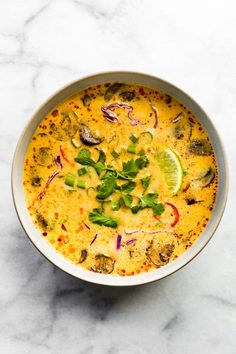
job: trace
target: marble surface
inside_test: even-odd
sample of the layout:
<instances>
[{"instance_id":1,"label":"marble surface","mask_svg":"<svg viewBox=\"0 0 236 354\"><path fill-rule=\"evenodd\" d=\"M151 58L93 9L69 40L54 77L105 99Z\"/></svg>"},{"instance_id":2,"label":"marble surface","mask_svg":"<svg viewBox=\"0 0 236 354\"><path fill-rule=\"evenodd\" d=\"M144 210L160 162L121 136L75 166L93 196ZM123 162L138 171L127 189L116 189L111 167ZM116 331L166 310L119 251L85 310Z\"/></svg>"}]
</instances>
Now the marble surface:
<instances>
[{"instance_id":1,"label":"marble surface","mask_svg":"<svg viewBox=\"0 0 236 354\"><path fill-rule=\"evenodd\" d=\"M0 5L0 79L1 96L0 131L0 223L1 227L0 288L0 354L54 353L87 354L133 354L156 353L167 354L176 353L236 354L236 182L236 162L235 139L236 117L236 64L236 11L235 1L200 1L110 0L1 0ZM16 217L11 196L10 183L11 162L15 146L20 133L31 115L42 102L57 89L73 80L95 72L121 69L140 71L156 75L174 83L190 94L202 105L212 118L224 142L230 166L231 182L227 207L221 223L213 239L203 252L188 266L170 277L156 283L135 288L117 289L91 285L70 277L54 267L34 248L24 233Z\"/></svg>"}]
</instances>

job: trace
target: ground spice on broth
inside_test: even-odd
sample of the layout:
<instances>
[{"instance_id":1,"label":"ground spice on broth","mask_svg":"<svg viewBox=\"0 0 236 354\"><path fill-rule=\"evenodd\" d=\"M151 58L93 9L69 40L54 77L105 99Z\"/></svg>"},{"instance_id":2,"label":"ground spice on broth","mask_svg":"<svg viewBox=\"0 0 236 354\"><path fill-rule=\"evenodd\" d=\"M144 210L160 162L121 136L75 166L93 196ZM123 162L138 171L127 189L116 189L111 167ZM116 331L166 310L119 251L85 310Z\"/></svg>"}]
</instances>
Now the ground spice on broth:
<instances>
[{"instance_id":1,"label":"ground spice on broth","mask_svg":"<svg viewBox=\"0 0 236 354\"><path fill-rule=\"evenodd\" d=\"M214 205L217 188L217 168L214 154L207 134L196 118L188 109L171 97L153 89L132 84L108 83L81 91L58 104L42 121L34 133L28 148L25 159L23 184L27 206L33 221L44 237L54 248L73 263L95 272L125 276L149 271L173 261L189 248L201 234L209 221ZM182 169L182 182L177 192L170 190L163 167L159 164L157 156L161 151L169 151Z\"/></svg>"}]
</instances>

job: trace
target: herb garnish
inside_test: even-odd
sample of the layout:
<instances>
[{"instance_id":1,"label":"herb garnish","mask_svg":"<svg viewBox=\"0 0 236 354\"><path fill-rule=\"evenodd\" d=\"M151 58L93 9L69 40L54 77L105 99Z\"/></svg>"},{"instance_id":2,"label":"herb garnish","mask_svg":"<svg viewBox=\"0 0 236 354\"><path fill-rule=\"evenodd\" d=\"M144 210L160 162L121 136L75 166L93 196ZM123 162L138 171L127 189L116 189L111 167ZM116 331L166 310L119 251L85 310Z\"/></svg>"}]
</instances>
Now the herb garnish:
<instances>
[{"instance_id":1,"label":"herb garnish","mask_svg":"<svg viewBox=\"0 0 236 354\"><path fill-rule=\"evenodd\" d=\"M133 213L137 213L140 210L147 208L151 208L153 211L154 215L160 215L163 213L164 209L164 205L161 203L157 203L156 198L157 200L158 194L156 193L149 193L145 195L142 195L140 198L140 202L135 206L131 208L131 209Z\"/></svg>"},{"instance_id":2,"label":"herb garnish","mask_svg":"<svg viewBox=\"0 0 236 354\"><path fill-rule=\"evenodd\" d=\"M128 179L133 179L138 174L139 170L140 170L148 165L149 161L147 157L145 156L140 156L142 157L135 159L137 160L132 159L127 162L124 162L123 165L123 171L117 174L119 178Z\"/></svg>"},{"instance_id":3,"label":"herb garnish","mask_svg":"<svg viewBox=\"0 0 236 354\"><path fill-rule=\"evenodd\" d=\"M116 178L117 180L116 173L113 171L107 171L105 175L102 178L102 182L98 187L97 199L99 199L103 200L110 196L114 191L116 187Z\"/></svg>"},{"instance_id":4,"label":"herb garnish","mask_svg":"<svg viewBox=\"0 0 236 354\"><path fill-rule=\"evenodd\" d=\"M151 179L150 176L147 176L141 179L142 186L143 186L145 190L149 187Z\"/></svg>"},{"instance_id":5,"label":"herb garnish","mask_svg":"<svg viewBox=\"0 0 236 354\"><path fill-rule=\"evenodd\" d=\"M103 226L115 228L118 226L118 221L116 218L102 214L100 210L95 208L92 212L89 213L89 220L93 223Z\"/></svg>"}]
</instances>

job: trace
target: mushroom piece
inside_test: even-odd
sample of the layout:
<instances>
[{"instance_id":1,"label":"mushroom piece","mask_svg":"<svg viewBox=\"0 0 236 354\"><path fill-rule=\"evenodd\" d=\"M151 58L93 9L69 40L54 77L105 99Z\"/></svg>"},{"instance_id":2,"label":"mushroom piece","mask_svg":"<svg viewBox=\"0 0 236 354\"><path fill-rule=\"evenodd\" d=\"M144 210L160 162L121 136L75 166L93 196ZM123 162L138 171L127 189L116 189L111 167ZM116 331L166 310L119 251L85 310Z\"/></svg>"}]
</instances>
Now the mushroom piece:
<instances>
[{"instance_id":1,"label":"mushroom piece","mask_svg":"<svg viewBox=\"0 0 236 354\"><path fill-rule=\"evenodd\" d=\"M49 228L49 224L45 217L41 214L37 213L36 215L36 219L40 228L44 230L48 230Z\"/></svg>"},{"instance_id":2,"label":"mushroom piece","mask_svg":"<svg viewBox=\"0 0 236 354\"><path fill-rule=\"evenodd\" d=\"M173 135L177 140L181 140L186 139L184 140L189 141L191 137L192 133L192 126L191 122L182 115L182 113L178 114L173 120L174 125L173 126Z\"/></svg>"},{"instance_id":3,"label":"mushroom piece","mask_svg":"<svg viewBox=\"0 0 236 354\"><path fill-rule=\"evenodd\" d=\"M76 133L78 129L78 122L76 114L72 111L73 112L62 112L61 115L61 119L57 125L54 123L51 124L50 127L52 134L55 138L56 139L60 141L65 141L71 139Z\"/></svg>"},{"instance_id":4,"label":"mushroom piece","mask_svg":"<svg viewBox=\"0 0 236 354\"><path fill-rule=\"evenodd\" d=\"M107 90L105 92L104 97L105 101L107 101L111 100L111 99L124 85L120 83L114 83L114 84L107 88Z\"/></svg>"},{"instance_id":5,"label":"mushroom piece","mask_svg":"<svg viewBox=\"0 0 236 354\"><path fill-rule=\"evenodd\" d=\"M212 153L212 147L210 143L205 139L196 139L191 141L188 147L188 152L191 154L199 156L210 156Z\"/></svg>"},{"instance_id":6,"label":"mushroom piece","mask_svg":"<svg viewBox=\"0 0 236 354\"><path fill-rule=\"evenodd\" d=\"M197 200L193 197L188 197L190 198L185 198L186 204L189 205L193 205L199 203L203 202L201 201L203 200Z\"/></svg>"},{"instance_id":7,"label":"mushroom piece","mask_svg":"<svg viewBox=\"0 0 236 354\"><path fill-rule=\"evenodd\" d=\"M86 260L87 256L88 255L87 250L83 249L81 252L81 253L78 263L80 263L80 264L84 262Z\"/></svg>"},{"instance_id":8,"label":"mushroom piece","mask_svg":"<svg viewBox=\"0 0 236 354\"><path fill-rule=\"evenodd\" d=\"M108 274L112 273L112 272L114 268L115 261L110 257L102 254L97 254L95 257L95 263L93 267L91 268L94 272Z\"/></svg>"},{"instance_id":9,"label":"mushroom piece","mask_svg":"<svg viewBox=\"0 0 236 354\"><path fill-rule=\"evenodd\" d=\"M95 138L92 134L91 130L88 127L88 126L83 123L81 123L79 129L80 138L82 142L86 145L92 146L90 145L96 145L100 144L103 140L102 138Z\"/></svg>"},{"instance_id":10,"label":"mushroom piece","mask_svg":"<svg viewBox=\"0 0 236 354\"><path fill-rule=\"evenodd\" d=\"M38 176L32 176L31 179L31 185L35 187L41 186L41 182L42 178L41 177L37 175Z\"/></svg>"},{"instance_id":11,"label":"mushroom piece","mask_svg":"<svg viewBox=\"0 0 236 354\"><path fill-rule=\"evenodd\" d=\"M92 99L90 95L87 94L86 93L82 99L83 104L86 108L87 107L90 105Z\"/></svg>"},{"instance_id":12,"label":"mushroom piece","mask_svg":"<svg viewBox=\"0 0 236 354\"><path fill-rule=\"evenodd\" d=\"M40 147L38 151L37 157L37 161L40 166L49 166L52 162L53 161L51 153L51 149L48 147Z\"/></svg>"},{"instance_id":13,"label":"mushroom piece","mask_svg":"<svg viewBox=\"0 0 236 354\"><path fill-rule=\"evenodd\" d=\"M158 267L164 265L168 263L175 249L174 236L167 233L162 233L157 236L154 236L151 242L150 246L147 250L147 255L151 262Z\"/></svg>"},{"instance_id":14,"label":"mushroom piece","mask_svg":"<svg viewBox=\"0 0 236 354\"><path fill-rule=\"evenodd\" d=\"M119 95L119 98L123 101L132 101L135 96L135 92L133 91L123 91L125 92L121 92Z\"/></svg>"},{"instance_id":15,"label":"mushroom piece","mask_svg":"<svg viewBox=\"0 0 236 354\"><path fill-rule=\"evenodd\" d=\"M207 171L200 177L191 182L191 186L194 188L202 188L206 187L214 180L215 174L214 169L213 171L212 167L209 167Z\"/></svg>"}]
</instances>

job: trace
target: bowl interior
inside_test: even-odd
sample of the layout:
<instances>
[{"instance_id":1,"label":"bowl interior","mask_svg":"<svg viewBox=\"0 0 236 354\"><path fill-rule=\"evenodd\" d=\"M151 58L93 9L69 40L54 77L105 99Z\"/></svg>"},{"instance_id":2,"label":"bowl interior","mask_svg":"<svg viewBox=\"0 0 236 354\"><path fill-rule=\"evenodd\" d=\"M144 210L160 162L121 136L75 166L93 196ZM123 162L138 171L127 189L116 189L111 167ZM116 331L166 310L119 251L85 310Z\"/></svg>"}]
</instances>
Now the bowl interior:
<instances>
[{"instance_id":1,"label":"bowl interior","mask_svg":"<svg viewBox=\"0 0 236 354\"><path fill-rule=\"evenodd\" d=\"M14 202L18 216L23 227L30 239L40 252L50 261L64 271L76 277L93 283L116 286L126 286L142 284L157 280L169 275L184 266L200 252L208 242L214 233L219 223L223 213L226 201L228 185L226 163L223 148L219 137L214 126L206 114L194 100L178 88L169 83L158 78L143 74L128 72L112 72L94 75L75 82L62 89L45 102L33 116L23 132L20 138L15 152L12 169L12 189ZM207 132L211 140L216 156L219 175L219 185L217 194L215 207L210 220L205 230L192 247L172 263L166 265L159 269L146 273L126 277L94 273L77 266L64 258L61 254L57 253L45 239L41 235L32 222L26 207L22 185L24 159L28 145L36 128L45 115L58 103L78 91L90 86L108 81L128 82L146 85L158 89L175 98L189 108L196 116Z\"/></svg>"}]
</instances>

